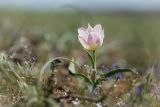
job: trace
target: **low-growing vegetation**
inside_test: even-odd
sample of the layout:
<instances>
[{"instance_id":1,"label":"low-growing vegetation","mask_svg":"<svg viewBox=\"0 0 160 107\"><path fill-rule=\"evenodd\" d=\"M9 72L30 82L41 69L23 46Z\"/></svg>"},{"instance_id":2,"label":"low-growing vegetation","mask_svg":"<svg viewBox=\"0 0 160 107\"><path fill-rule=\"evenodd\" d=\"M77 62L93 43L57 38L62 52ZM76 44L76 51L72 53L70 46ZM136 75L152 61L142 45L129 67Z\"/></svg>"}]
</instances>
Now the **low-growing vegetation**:
<instances>
[{"instance_id":1,"label":"low-growing vegetation","mask_svg":"<svg viewBox=\"0 0 160 107\"><path fill-rule=\"evenodd\" d=\"M159 31L158 27L159 19L157 17L142 16L132 17L127 15L99 14L95 14L91 15L86 13L77 14L73 13L69 15L56 13L52 14L42 13L37 14L16 12L5 12L1 11L0 22L0 101L0 106L5 107L159 107L160 94L159 83L159 69L160 71L159 62Z\"/></svg>"}]
</instances>

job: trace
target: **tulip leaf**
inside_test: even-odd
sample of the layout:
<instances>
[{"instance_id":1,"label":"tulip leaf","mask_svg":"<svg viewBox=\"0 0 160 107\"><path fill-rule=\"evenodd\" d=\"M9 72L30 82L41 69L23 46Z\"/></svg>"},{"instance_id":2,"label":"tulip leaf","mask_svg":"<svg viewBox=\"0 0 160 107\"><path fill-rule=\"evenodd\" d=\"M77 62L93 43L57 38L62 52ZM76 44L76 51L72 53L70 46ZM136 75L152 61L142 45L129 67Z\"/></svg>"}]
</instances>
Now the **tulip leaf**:
<instances>
[{"instance_id":1,"label":"tulip leaf","mask_svg":"<svg viewBox=\"0 0 160 107\"><path fill-rule=\"evenodd\" d=\"M52 68L62 65L60 64L62 63L61 60L66 60L66 61L74 63L74 65L75 65L80 68L81 68L79 65L70 59L63 57L57 57L55 58L54 58L46 62L44 66L42 68L40 73L40 77L39 81L42 81L42 77L49 65L51 69Z\"/></svg>"},{"instance_id":2,"label":"tulip leaf","mask_svg":"<svg viewBox=\"0 0 160 107\"><path fill-rule=\"evenodd\" d=\"M72 59L73 60L63 57L56 57L58 58L54 58L47 62L43 67L41 71L40 79L41 77L42 79L42 75L45 71L47 67L51 65L55 67L62 65L60 64L61 62L61 60L65 60L69 62L70 62L70 64L68 70L69 74L74 77L83 79L84 81L90 85L92 85L93 84L89 78L84 75L80 73L77 73L75 68L75 64L80 70L82 68Z\"/></svg>"},{"instance_id":3,"label":"tulip leaf","mask_svg":"<svg viewBox=\"0 0 160 107\"><path fill-rule=\"evenodd\" d=\"M94 65L94 61L95 63L93 56L94 58L93 52L86 49L83 49L86 51L90 61L92 65L93 67Z\"/></svg>"},{"instance_id":4,"label":"tulip leaf","mask_svg":"<svg viewBox=\"0 0 160 107\"><path fill-rule=\"evenodd\" d=\"M92 83L89 78L84 75L80 73L73 73L72 71L68 70L70 75L74 77L82 79L90 85L92 85Z\"/></svg>"},{"instance_id":5,"label":"tulip leaf","mask_svg":"<svg viewBox=\"0 0 160 107\"><path fill-rule=\"evenodd\" d=\"M92 85L92 83L89 78L84 75L80 73L78 73L76 72L74 63L70 62L70 64L68 68L69 74L77 78L83 79L84 81L91 85ZM71 60L74 61L74 59Z\"/></svg>"},{"instance_id":6,"label":"tulip leaf","mask_svg":"<svg viewBox=\"0 0 160 107\"><path fill-rule=\"evenodd\" d=\"M118 73L129 72L135 73L133 70L129 69L125 68L127 69L116 69L101 75L101 77L105 78L113 76Z\"/></svg>"}]
</instances>

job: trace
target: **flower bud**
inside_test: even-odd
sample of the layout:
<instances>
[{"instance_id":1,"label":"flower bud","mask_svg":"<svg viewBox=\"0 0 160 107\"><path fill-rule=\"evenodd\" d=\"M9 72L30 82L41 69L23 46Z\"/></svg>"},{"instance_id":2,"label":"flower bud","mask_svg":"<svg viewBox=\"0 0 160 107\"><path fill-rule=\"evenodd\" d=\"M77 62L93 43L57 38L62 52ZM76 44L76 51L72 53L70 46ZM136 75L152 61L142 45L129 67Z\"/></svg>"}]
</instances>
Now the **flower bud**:
<instances>
[{"instance_id":1,"label":"flower bud","mask_svg":"<svg viewBox=\"0 0 160 107\"><path fill-rule=\"evenodd\" d=\"M90 25L91 24L88 24L88 28L86 29L82 27L78 29L78 38L83 47L88 50L92 50L92 51L97 49L98 47L102 45L104 36L104 31L101 26L100 24L95 25L93 29Z\"/></svg>"}]
</instances>

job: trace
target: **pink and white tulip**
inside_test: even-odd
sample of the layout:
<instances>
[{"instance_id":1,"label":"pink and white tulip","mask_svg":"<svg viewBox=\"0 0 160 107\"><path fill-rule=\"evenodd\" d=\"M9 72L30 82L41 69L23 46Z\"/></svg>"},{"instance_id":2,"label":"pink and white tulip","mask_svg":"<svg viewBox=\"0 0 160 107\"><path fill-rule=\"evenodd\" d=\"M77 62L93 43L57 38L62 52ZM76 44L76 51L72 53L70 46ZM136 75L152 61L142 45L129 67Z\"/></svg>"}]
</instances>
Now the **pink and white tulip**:
<instances>
[{"instance_id":1,"label":"pink and white tulip","mask_svg":"<svg viewBox=\"0 0 160 107\"><path fill-rule=\"evenodd\" d=\"M97 49L98 47L102 45L104 37L104 30L103 30L101 25L99 24L95 25L93 28L89 25L91 24L88 24L88 28L86 29L82 27L78 29L78 38L83 47L88 50L92 50L92 51Z\"/></svg>"}]
</instances>

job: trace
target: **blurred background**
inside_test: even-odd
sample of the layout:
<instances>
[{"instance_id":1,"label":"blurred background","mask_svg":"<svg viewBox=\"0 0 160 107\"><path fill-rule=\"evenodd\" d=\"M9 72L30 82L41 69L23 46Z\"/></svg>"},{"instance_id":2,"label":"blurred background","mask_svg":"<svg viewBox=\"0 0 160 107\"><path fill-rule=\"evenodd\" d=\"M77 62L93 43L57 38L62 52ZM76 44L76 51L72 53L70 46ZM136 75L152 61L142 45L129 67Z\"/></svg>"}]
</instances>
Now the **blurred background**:
<instances>
[{"instance_id":1,"label":"blurred background","mask_svg":"<svg viewBox=\"0 0 160 107\"><path fill-rule=\"evenodd\" d=\"M160 0L92 0L0 0L0 54L4 54L8 56L10 60L11 60L17 63L24 64L26 60L28 60L33 63L38 63L43 64L49 59L57 56L74 57L78 63L82 65L87 63L87 57L80 44L77 37L77 28L82 26L87 27L89 22L93 27L96 24L102 24L105 32L105 38L103 46L99 48L97 53L98 57L98 65L102 65L109 66L114 63L120 66L139 67L146 67L155 64L159 65L160 53Z\"/></svg>"}]
</instances>

